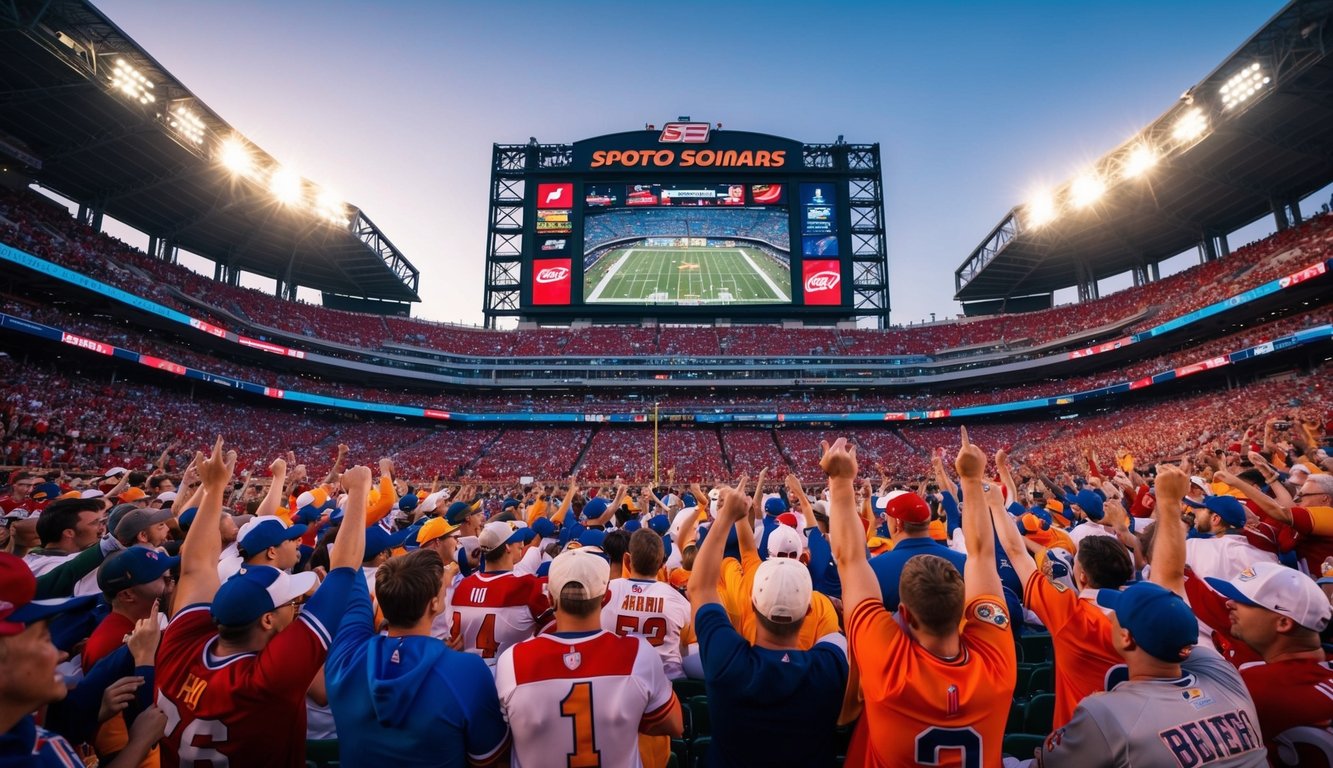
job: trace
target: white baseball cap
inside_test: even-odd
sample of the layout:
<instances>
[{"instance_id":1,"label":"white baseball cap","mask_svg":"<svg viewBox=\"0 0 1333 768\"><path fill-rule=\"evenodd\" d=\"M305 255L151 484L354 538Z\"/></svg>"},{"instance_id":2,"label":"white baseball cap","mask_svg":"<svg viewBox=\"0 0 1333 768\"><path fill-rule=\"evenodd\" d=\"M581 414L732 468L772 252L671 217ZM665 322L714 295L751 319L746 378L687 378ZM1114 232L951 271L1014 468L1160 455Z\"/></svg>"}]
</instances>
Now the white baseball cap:
<instances>
[{"instance_id":1,"label":"white baseball cap","mask_svg":"<svg viewBox=\"0 0 1333 768\"><path fill-rule=\"evenodd\" d=\"M156 501L164 502L175 501L179 495L174 491L161 492L156 498Z\"/></svg>"},{"instance_id":2,"label":"white baseball cap","mask_svg":"<svg viewBox=\"0 0 1333 768\"><path fill-rule=\"evenodd\" d=\"M765 560L756 571L752 589L752 602L757 612L773 622L795 622L804 618L811 607L812 581L807 567L795 559L779 557Z\"/></svg>"},{"instance_id":3,"label":"white baseball cap","mask_svg":"<svg viewBox=\"0 0 1333 768\"><path fill-rule=\"evenodd\" d=\"M778 525L769 535L767 541L767 552L769 558L787 556L799 556L804 550L804 539L796 530L786 525Z\"/></svg>"},{"instance_id":4,"label":"white baseball cap","mask_svg":"<svg viewBox=\"0 0 1333 768\"><path fill-rule=\"evenodd\" d=\"M424 514L428 514L436 511L441 500L447 499L448 492L443 490L428 494L417 507L417 511Z\"/></svg>"},{"instance_id":5,"label":"white baseball cap","mask_svg":"<svg viewBox=\"0 0 1333 768\"><path fill-rule=\"evenodd\" d=\"M1190 479L1191 483L1204 491L1205 495L1212 495L1211 485L1200 476L1191 476Z\"/></svg>"},{"instance_id":6,"label":"white baseball cap","mask_svg":"<svg viewBox=\"0 0 1333 768\"><path fill-rule=\"evenodd\" d=\"M605 595L608 586L610 565L608 561L597 553L586 548L565 550L553 559L550 564L548 579L548 594L557 601L568 585L578 585L582 587L581 595L571 599L589 599Z\"/></svg>"},{"instance_id":7,"label":"white baseball cap","mask_svg":"<svg viewBox=\"0 0 1333 768\"><path fill-rule=\"evenodd\" d=\"M1321 632L1326 628L1333 614L1329 599L1313 579L1297 570L1275 563L1260 562L1244 570L1234 579L1226 580L1209 577L1205 580L1222 595L1241 604L1260 607L1287 617L1306 629Z\"/></svg>"}]
</instances>

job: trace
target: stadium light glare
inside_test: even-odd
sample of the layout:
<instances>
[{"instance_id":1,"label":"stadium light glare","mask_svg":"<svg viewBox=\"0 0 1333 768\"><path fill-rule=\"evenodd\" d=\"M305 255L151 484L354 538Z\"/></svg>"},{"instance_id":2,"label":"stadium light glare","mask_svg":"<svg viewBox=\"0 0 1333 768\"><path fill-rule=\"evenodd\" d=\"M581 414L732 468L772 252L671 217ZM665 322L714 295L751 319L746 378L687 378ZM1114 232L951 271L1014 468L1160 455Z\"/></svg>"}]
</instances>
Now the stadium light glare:
<instances>
[{"instance_id":1,"label":"stadium light glare","mask_svg":"<svg viewBox=\"0 0 1333 768\"><path fill-rule=\"evenodd\" d=\"M316 198L314 209L319 216L334 224L345 225L348 221L345 205L342 201L342 197L335 191L326 188L320 190Z\"/></svg>"},{"instance_id":2,"label":"stadium light glare","mask_svg":"<svg viewBox=\"0 0 1333 768\"><path fill-rule=\"evenodd\" d=\"M1032 196L1027 205L1025 218L1027 226L1035 228L1043 226L1056 218L1056 206L1054 198L1049 190L1043 190Z\"/></svg>"},{"instance_id":3,"label":"stadium light glare","mask_svg":"<svg viewBox=\"0 0 1333 768\"><path fill-rule=\"evenodd\" d=\"M1188 142L1201 137L1208 128L1208 120L1201 109L1194 107L1183 113L1175 122L1172 129L1172 136L1180 142Z\"/></svg>"},{"instance_id":4,"label":"stadium light glare","mask_svg":"<svg viewBox=\"0 0 1333 768\"><path fill-rule=\"evenodd\" d=\"M1139 177L1156 164L1158 157L1156 151L1146 144L1139 144L1130 152L1122 169L1123 178L1130 179Z\"/></svg>"},{"instance_id":5,"label":"stadium light glare","mask_svg":"<svg viewBox=\"0 0 1333 768\"><path fill-rule=\"evenodd\" d=\"M1263 72L1258 62L1254 62L1241 70L1230 78L1221 86L1219 93L1222 99L1224 110L1232 109L1248 100L1271 83L1271 78Z\"/></svg>"},{"instance_id":6,"label":"stadium light glare","mask_svg":"<svg viewBox=\"0 0 1333 768\"><path fill-rule=\"evenodd\" d=\"M156 100L153 92L155 85L150 81L135 68L121 59L117 59L114 63L109 79L111 85L113 89L142 104L149 104Z\"/></svg>"},{"instance_id":7,"label":"stadium light glare","mask_svg":"<svg viewBox=\"0 0 1333 768\"><path fill-rule=\"evenodd\" d=\"M279 202L288 205L298 202L302 195L302 180L299 174L289 168L279 167L274 170L270 178L269 190Z\"/></svg>"},{"instance_id":8,"label":"stadium light glare","mask_svg":"<svg viewBox=\"0 0 1333 768\"><path fill-rule=\"evenodd\" d=\"M1093 172L1087 172L1080 175L1072 182L1070 190L1072 204L1078 208L1084 208L1095 202L1105 191L1105 183Z\"/></svg>"},{"instance_id":9,"label":"stadium light glare","mask_svg":"<svg viewBox=\"0 0 1333 768\"><path fill-rule=\"evenodd\" d=\"M202 145L204 140L205 123L189 107L183 104L178 104L170 110L168 117L168 124L180 133L189 141L197 145Z\"/></svg>"},{"instance_id":10,"label":"stadium light glare","mask_svg":"<svg viewBox=\"0 0 1333 768\"><path fill-rule=\"evenodd\" d=\"M220 163L234 174L242 176L250 176L254 169L253 158L248 148L242 140L233 136L222 141L219 146L218 157Z\"/></svg>"}]
</instances>

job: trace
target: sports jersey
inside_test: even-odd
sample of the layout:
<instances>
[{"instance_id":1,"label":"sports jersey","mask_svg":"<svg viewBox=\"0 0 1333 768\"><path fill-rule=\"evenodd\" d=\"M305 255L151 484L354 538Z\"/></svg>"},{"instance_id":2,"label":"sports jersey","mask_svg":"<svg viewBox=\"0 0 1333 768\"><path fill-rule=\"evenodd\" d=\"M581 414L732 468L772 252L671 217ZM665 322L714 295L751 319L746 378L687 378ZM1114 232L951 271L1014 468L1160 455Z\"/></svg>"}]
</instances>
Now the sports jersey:
<instances>
[{"instance_id":1,"label":"sports jersey","mask_svg":"<svg viewBox=\"0 0 1333 768\"><path fill-rule=\"evenodd\" d=\"M1094 522L1085 522L1076 526L1069 531L1069 537L1076 548L1084 538L1091 536L1107 536L1116 537L1115 533L1110 527Z\"/></svg>"},{"instance_id":2,"label":"sports jersey","mask_svg":"<svg viewBox=\"0 0 1333 768\"><path fill-rule=\"evenodd\" d=\"M656 652L642 637L622 637L602 630L593 632L546 634L520 642L502 653L496 666L495 684L502 709L513 733L512 766L543 766L547 765L641 767L637 733L666 719L679 705Z\"/></svg>"},{"instance_id":3,"label":"sports jersey","mask_svg":"<svg viewBox=\"0 0 1333 768\"><path fill-rule=\"evenodd\" d=\"M262 650L223 657L215 656L218 634L207 603L190 605L177 612L162 635L158 651L156 672L157 704L168 717L161 753L164 768L197 768L199 764L287 766L301 768L304 764L306 731L304 694L325 658L332 637L337 631L354 580L363 578L355 568L339 568L331 571L291 624L272 638Z\"/></svg>"},{"instance_id":4,"label":"sports jersey","mask_svg":"<svg viewBox=\"0 0 1333 768\"><path fill-rule=\"evenodd\" d=\"M683 677L680 646L681 629L690 622L691 610L690 602L668 584L660 581L624 578L610 580L608 587L608 599L602 611L601 620L603 629L622 635L636 635L644 638L660 655L667 678L674 679Z\"/></svg>"},{"instance_id":5,"label":"sports jersey","mask_svg":"<svg viewBox=\"0 0 1333 768\"><path fill-rule=\"evenodd\" d=\"M898 541L892 550L871 558L869 562L878 582L885 607L891 611L896 610L899 603L899 585L902 571L908 560L915 556L927 554L939 556L953 564L960 574L965 570L966 554L954 550L925 537L909 537Z\"/></svg>"},{"instance_id":6,"label":"sports jersey","mask_svg":"<svg viewBox=\"0 0 1333 768\"><path fill-rule=\"evenodd\" d=\"M1079 704L1072 719L1063 727L1052 732L1036 756L1038 766L1074 766L1084 768L1099 766L1205 766L1211 768L1258 767L1268 765L1254 705L1238 672L1215 651L1206 646L1195 646L1181 665L1183 676L1176 679L1132 680L1120 683L1110 692L1092 695Z\"/></svg>"},{"instance_id":7,"label":"sports jersey","mask_svg":"<svg viewBox=\"0 0 1333 768\"><path fill-rule=\"evenodd\" d=\"M1096 590L1078 593L1062 584L1049 580L1039 571L1033 573L1025 588L1023 603L1038 616L1051 634L1055 657L1054 672L1055 702L1053 730L1061 727L1071 718L1078 703L1089 694L1108 690L1126 674L1123 659L1114 649L1111 639L1112 621L1095 602Z\"/></svg>"},{"instance_id":8,"label":"sports jersey","mask_svg":"<svg viewBox=\"0 0 1333 768\"><path fill-rule=\"evenodd\" d=\"M1253 546L1241 532L1203 538L1191 538L1186 540L1186 562L1197 577L1212 577L1227 580L1235 578L1243 571L1258 562L1279 562L1276 555Z\"/></svg>"},{"instance_id":9,"label":"sports jersey","mask_svg":"<svg viewBox=\"0 0 1333 768\"><path fill-rule=\"evenodd\" d=\"M841 634L828 635L807 652L764 649L749 644L735 631L720 603L701 605L696 618L706 682L713 737L706 764L710 766L747 766L823 768L834 764L838 746L835 731L849 672L845 640Z\"/></svg>"},{"instance_id":10,"label":"sports jersey","mask_svg":"<svg viewBox=\"0 0 1333 768\"><path fill-rule=\"evenodd\" d=\"M494 573L475 573L460 581L453 594L451 630L455 639L461 636L464 651L480 656L493 668L498 656L514 644L531 637L541 624L539 620L550 612L550 602L545 593L543 582L534 575L519 576L508 572Z\"/></svg>"},{"instance_id":11,"label":"sports jersey","mask_svg":"<svg viewBox=\"0 0 1333 768\"><path fill-rule=\"evenodd\" d=\"M1259 718L1258 724L1271 753L1275 754L1273 740L1288 729L1301 726L1313 726L1327 728L1333 721L1333 666L1329 662L1310 659L1297 659L1271 663L1253 662L1242 665L1239 672L1253 701Z\"/></svg>"},{"instance_id":12,"label":"sports jersey","mask_svg":"<svg viewBox=\"0 0 1333 768\"><path fill-rule=\"evenodd\" d=\"M0 735L0 764L6 765L27 766L34 768L80 768L85 765L84 759L64 737L37 726L33 717L28 715L22 718L7 732Z\"/></svg>"},{"instance_id":13,"label":"sports jersey","mask_svg":"<svg viewBox=\"0 0 1333 768\"><path fill-rule=\"evenodd\" d=\"M1002 741L1017 677L1016 650L1003 597L987 594L971 600L965 608L958 659L949 661L936 657L921 646L877 598L864 600L853 609L847 622L849 644L858 666L865 707L860 730L864 731L864 762L855 762L850 751L847 763L882 768L920 764L956 767L1000 764Z\"/></svg>"},{"instance_id":14,"label":"sports jersey","mask_svg":"<svg viewBox=\"0 0 1333 768\"><path fill-rule=\"evenodd\" d=\"M752 596L754 576L761 562L756 553L745 553L740 562L733 558L723 559L720 592L723 605L733 624L745 639L754 644L758 625L754 615ZM811 592L811 612L807 616L798 634L797 645L801 650L809 650L820 638L840 631L837 612L827 597L819 592Z\"/></svg>"},{"instance_id":15,"label":"sports jersey","mask_svg":"<svg viewBox=\"0 0 1333 768\"><path fill-rule=\"evenodd\" d=\"M1298 533L1295 543L1295 549L1300 561L1301 570L1309 574L1320 575L1323 560L1333 555L1333 507L1323 506L1291 507L1293 521L1292 526Z\"/></svg>"},{"instance_id":16,"label":"sports jersey","mask_svg":"<svg viewBox=\"0 0 1333 768\"><path fill-rule=\"evenodd\" d=\"M471 762L482 766L502 752L508 737L490 672L480 657L454 651L435 638L424 636L386 637L375 632L373 607L364 580L355 581L344 619L324 665L329 699L336 723L341 761L348 766L373 765L382 760L399 768L430 766L461 768Z\"/></svg>"}]
</instances>

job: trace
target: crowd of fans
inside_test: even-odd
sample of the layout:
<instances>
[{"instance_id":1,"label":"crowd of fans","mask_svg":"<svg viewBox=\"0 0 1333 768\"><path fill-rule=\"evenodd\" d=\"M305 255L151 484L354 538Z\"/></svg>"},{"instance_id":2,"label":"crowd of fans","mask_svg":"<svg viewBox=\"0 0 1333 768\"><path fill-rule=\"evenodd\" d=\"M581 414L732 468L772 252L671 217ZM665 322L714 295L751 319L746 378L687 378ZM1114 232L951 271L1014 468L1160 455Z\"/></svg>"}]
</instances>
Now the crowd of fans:
<instances>
[{"instance_id":1,"label":"crowd of fans","mask_svg":"<svg viewBox=\"0 0 1333 768\"><path fill-rule=\"evenodd\" d=\"M747 328L742 326L713 329L634 329L603 327L557 330L486 331L467 327L339 311L281 299L256 290L230 286L149 256L75 221L65 209L33 193L0 192L0 240L155 301L227 327L249 324L251 333L264 336L264 327L311 339L321 339L363 350L378 350L386 344L404 344L460 355L495 358L573 355L752 355L775 356L832 355L877 356L935 354L962 347L980 351L1011 350L1078 337L1089 329L1110 328L1132 333L1329 258L1333 229L1328 215L1315 216L1298 226L1238 249L1228 256L1159 280L1090 301L1042 311L884 330ZM746 211L704 211L733 214Z\"/></svg>"}]
</instances>

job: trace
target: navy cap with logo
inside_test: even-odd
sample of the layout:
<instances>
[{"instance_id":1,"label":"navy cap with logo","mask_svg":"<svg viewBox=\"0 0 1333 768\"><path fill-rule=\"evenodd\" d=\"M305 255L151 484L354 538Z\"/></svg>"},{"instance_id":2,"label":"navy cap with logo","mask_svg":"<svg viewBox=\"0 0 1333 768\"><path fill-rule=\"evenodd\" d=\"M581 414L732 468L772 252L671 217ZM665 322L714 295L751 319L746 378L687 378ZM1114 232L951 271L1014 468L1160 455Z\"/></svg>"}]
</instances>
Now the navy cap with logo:
<instances>
[{"instance_id":1,"label":"navy cap with logo","mask_svg":"<svg viewBox=\"0 0 1333 768\"><path fill-rule=\"evenodd\" d=\"M292 602L318 584L318 577L312 572L305 572L293 575L269 566L245 566L242 570L223 583L215 594L210 610L213 619L222 626L239 627L247 625L281 606Z\"/></svg>"},{"instance_id":2,"label":"navy cap with logo","mask_svg":"<svg viewBox=\"0 0 1333 768\"><path fill-rule=\"evenodd\" d=\"M1114 611L1119 625L1130 632L1136 644L1153 657L1165 662L1178 663L1186 657L1190 648L1198 643L1198 621L1194 613L1179 595L1159 585L1149 582L1137 582L1122 590L1102 589L1097 592L1097 604Z\"/></svg>"},{"instance_id":3,"label":"navy cap with logo","mask_svg":"<svg viewBox=\"0 0 1333 768\"><path fill-rule=\"evenodd\" d=\"M460 524L479 509L476 505L470 504L460 501L455 501L448 508L445 515L446 519L452 524Z\"/></svg>"},{"instance_id":4,"label":"navy cap with logo","mask_svg":"<svg viewBox=\"0 0 1333 768\"><path fill-rule=\"evenodd\" d=\"M153 582L180 563L180 557L170 557L154 549L138 546L127 549L115 554L104 563L97 574L97 582L104 595L110 599L123 590L136 586Z\"/></svg>"}]
</instances>

